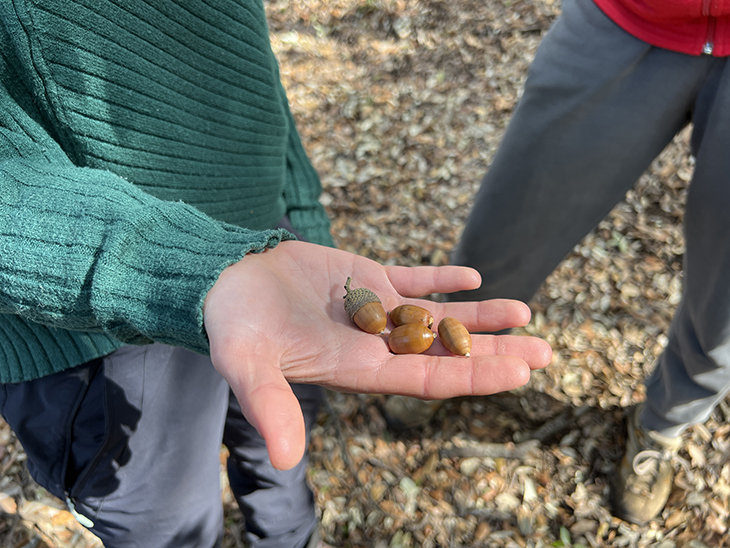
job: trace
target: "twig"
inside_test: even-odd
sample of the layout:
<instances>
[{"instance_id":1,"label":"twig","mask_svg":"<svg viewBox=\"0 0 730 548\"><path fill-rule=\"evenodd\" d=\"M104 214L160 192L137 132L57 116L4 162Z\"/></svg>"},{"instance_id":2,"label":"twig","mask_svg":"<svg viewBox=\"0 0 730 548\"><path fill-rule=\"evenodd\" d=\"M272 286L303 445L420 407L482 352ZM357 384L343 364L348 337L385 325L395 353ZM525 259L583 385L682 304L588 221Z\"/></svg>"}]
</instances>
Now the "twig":
<instances>
[{"instance_id":1,"label":"twig","mask_svg":"<svg viewBox=\"0 0 730 548\"><path fill-rule=\"evenodd\" d=\"M537 440L529 440L518 444L508 443L504 444L496 443L483 443L462 447L457 447L446 449L442 449L439 453L440 457L453 458L462 458L479 457L520 459L521 460L527 456L529 452L537 448L541 443Z\"/></svg>"},{"instance_id":2,"label":"twig","mask_svg":"<svg viewBox=\"0 0 730 548\"><path fill-rule=\"evenodd\" d=\"M14 538L15 532L19 524L21 519L19 515L15 514L13 517L13 522L10 531L7 536L4 545L6 547L14 546Z\"/></svg>"},{"instance_id":3,"label":"twig","mask_svg":"<svg viewBox=\"0 0 730 548\"><path fill-rule=\"evenodd\" d=\"M485 508L475 508L473 509L469 509L464 515L468 516L469 515L474 516L480 520L485 520L508 521L514 519L514 514L495 509Z\"/></svg>"},{"instance_id":4,"label":"twig","mask_svg":"<svg viewBox=\"0 0 730 548\"><path fill-rule=\"evenodd\" d=\"M332 406L327 395L325 394L323 405L330 419L334 425L337 432L337 440L340 446L340 451L342 455L343 461L350 474L354 476L358 484L361 483L357 477L357 472L350 458L347 446L345 433L342 427L341 418Z\"/></svg>"},{"instance_id":5,"label":"twig","mask_svg":"<svg viewBox=\"0 0 730 548\"><path fill-rule=\"evenodd\" d=\"M567 429L571 426L575 419L584 414L589 408L589 406L584 405L574 409L570 408L565 410L554 417L532 432L516 432L513 437L517 442L522 442L528 440L536 440L543 442L557 434Z\"/></svg>"}]
</instances>

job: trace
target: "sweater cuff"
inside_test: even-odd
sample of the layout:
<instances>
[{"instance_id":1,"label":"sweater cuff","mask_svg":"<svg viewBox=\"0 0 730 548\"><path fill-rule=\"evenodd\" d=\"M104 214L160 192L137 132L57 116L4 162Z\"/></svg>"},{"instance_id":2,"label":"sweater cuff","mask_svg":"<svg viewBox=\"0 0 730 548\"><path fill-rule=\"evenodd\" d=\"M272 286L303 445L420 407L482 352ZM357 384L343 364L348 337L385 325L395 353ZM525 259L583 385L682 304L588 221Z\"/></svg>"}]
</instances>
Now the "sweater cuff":
<instances>
[{"instance_id":1,"label":"sweater cuff","mask_svg":"<svg viewBox=\"0 0 730 548\"><path fill-rule=\"evenodd\" d=\"M259 253L274 247L282 241L296 239L294 235L283 229L256 231L245 229L213 220L193 208L180 203L162 205L165 210L156 212L175 230L169 230L169 226L156 235L154 230L145 230L145 236L149 245L144 247L145 256L126 261L123 257L115 258L117 269L102 269L110 273L116 280L101 280L101 287L119 287L120 280L124 280L123 286L137 288L136 292L117 296L125 302L110 303L113 308L126 310L131 322L105 326L105 330L115 338L126 343L145 344L153 341L182 347L204 354L209 354L209 344L203 321L203 305L207 294L225 268L241 260L248 253ZM102 316L108 294L97 295L96 307ZM160 225L159 217L152 225ZM110 317L117 315L110 310Z\"/></svg>"}]
</instances>

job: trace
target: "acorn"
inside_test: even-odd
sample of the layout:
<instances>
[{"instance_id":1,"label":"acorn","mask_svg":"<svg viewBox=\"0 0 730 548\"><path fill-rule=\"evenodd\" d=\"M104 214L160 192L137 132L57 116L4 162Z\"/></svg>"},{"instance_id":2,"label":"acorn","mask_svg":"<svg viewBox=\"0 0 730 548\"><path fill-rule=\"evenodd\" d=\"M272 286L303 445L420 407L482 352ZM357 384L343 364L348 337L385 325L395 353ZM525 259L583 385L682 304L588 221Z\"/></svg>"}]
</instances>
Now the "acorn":
<instances>
[{"instance_id":1,"label":"acorn","mask_svg":"<svg viewBox=\"0 0 730 548\"><path fill-rule=\"evenodd\" d=\"M472 343L471 337L468 331L460 321L451 317L445 317L439 322L438 329L439 336L444 346L451 352L458 355L469 357L471 349Z\"/></svg>"},{"instance_id":2,"label":"acorn","mask_svg":"<svg viewBox=\"0 0 730 548\"><path fill-rule=\"evenodd\" d=\"M396 326L398 326L409 323L420 323L431 329L435 319L427 309L413 305L400 305L392 310L389 314L392 322Z\"/></svg>"},{"instance_id":3,"label":"acorn","mask_svg":"<svg viewBox=\"0 0 730 548\"><path fill-rule=\"evenodd\" d=\"M387 315L377 295L372 291L366 288L359 288L351 290L350 285L352 278L348 276L345 286L346 292L344 306L348 317L361 329L366 332L373 334L379 334L383 332L387 324Z\"/></svg>"},{"instance_id":4,"label":"acorn","mask_svg":"<svg viewBox=\"0 0 730 548\"><path fill-rule=\"evenodd\" d=\"M420 323L408 323L397 327L392 330L389 336L388 343L392 352L398 354L417 354L426 351L431 345L436 335L427 327Z\"/></svg>"}]
</instances>

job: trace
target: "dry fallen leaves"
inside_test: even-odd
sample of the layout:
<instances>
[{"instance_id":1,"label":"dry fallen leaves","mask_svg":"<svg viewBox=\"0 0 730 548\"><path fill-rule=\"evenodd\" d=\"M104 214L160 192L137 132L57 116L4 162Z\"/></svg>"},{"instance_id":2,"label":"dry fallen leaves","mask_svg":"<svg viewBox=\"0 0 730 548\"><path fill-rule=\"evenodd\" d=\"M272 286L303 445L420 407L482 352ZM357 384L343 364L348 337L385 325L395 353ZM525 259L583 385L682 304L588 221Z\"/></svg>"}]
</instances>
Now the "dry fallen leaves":
<instances>
[{"instance_id":1,"label":"dry fallen leaves","mask_svg":"<svg viewBox=\"0 0 730 548\"><path fill-rule=\"evenodd\" d=\"M332 394L312 437L310 476L325 541L337 547L476 546L508 548L576 544L613 547L699 548L730 545L726 522L730 513L730 405L723 401L708 422L689 431L682 455L688 466L679 470L667 508L658 519L642 528L613 519L608 509L608 483L624 445L623 409L644 397L642 382L665 346L667 328L681 296L683 241L681 226L685 196L693 168L687 129L659 156L619 205L580 243L547 280L532 303L533 320L522 332L546 338L555 350L554 362L521 390L488 398L464 398L447 401L427 427L400 432L389 429L382 415L384 397ZM497 148L538 44L560 9L558 0L475 1L471 0L268 0L272 40L304 144L323 180L323 203L331 215L337 245L389 265L445 264L466 217L472 197ZM0 429L0 542L7 546L99 547L55 500L33 483L23 465L24 453L6 426ZM223 500L226 510L225 547L239 547L243 524L222 470Z\"/></svg>"}]
</instances>

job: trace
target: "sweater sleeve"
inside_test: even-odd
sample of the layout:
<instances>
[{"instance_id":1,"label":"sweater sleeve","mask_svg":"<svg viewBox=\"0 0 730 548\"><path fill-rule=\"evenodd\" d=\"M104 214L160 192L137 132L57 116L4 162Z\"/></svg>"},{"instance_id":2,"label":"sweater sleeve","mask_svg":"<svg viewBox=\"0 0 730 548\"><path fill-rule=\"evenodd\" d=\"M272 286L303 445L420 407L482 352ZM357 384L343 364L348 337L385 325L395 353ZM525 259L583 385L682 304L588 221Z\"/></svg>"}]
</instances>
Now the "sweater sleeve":
<instances>
[{"instance_id":1,"label":"sweater sleeve","mask_svg":"<svg viewBox=\"0 0 730 548\"><path fill-rule=\"evenodd\" d=\"M209 350L202 317L203 300L222 270L251 252L259 252L293 236L283 230L251 231L217 221L181 202L166 202L147 194L128 181L108 171L75 166L30 110L19 105L7 90L0 86L0 313L15 314L28 321L69 330L103 331L125 343L141 344L154 341L180 346L203 353Z\"/></svg>"}]
</instances>

